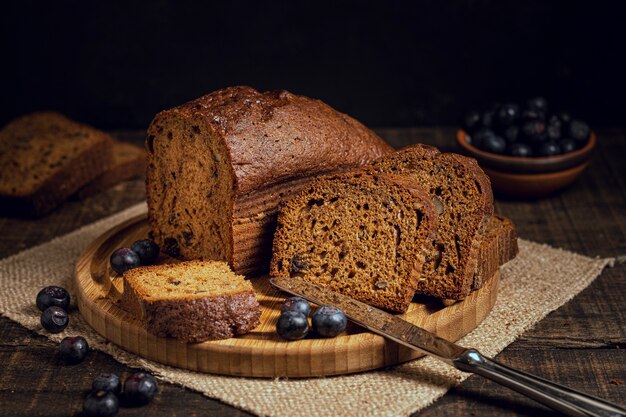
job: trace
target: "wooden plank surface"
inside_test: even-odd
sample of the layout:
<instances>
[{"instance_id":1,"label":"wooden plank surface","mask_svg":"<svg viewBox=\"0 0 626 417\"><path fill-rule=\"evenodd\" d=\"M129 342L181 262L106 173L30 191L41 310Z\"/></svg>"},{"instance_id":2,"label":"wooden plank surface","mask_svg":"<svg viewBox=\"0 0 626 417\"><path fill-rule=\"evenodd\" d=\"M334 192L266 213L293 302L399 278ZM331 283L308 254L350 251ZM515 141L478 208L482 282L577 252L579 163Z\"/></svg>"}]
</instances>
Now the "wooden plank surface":
<instances>
[{"instance_id":1,"label":"wooden plank surface","mask_svg":"<svg viewBox=\"0 0 626 417\"><path fill-rule=\"evenodd\" d=\"M620 403L626 404L626 312L624 299L626 285L626 129L599 131L599 149L590 166L577 183L559 195L536 202L496 200L496 211L511 218L516 224L521 237L589 255L619 257L621 261L615 267L604 272L590 287L545 319L497 356L500 361L558 381ZM82 365L69 367L58 365L55 344L4 318L0 318L0 379L0 409L3 415L64 416L77 414L93 377L100 372L114 372L124 375L132 371L104 354L94 351ZM44 219L29 221L0 218L0 258L63 234L143 200L145 196L142 182L137 179L82 202L70 202ZM472 377L420 414L426 416L466 415L496 416L554 415L551 411L479 377ZM161 395L146 408L124 409L119 415L226 416L242 416L246 413L177 386L163 383ZM378 129L381 135L395 146L422 142L452 149L454 130L433 128L398 129ZM117 137L138 143L142 141L142 133L122 132Z\"/></svg>"}]
</instances>

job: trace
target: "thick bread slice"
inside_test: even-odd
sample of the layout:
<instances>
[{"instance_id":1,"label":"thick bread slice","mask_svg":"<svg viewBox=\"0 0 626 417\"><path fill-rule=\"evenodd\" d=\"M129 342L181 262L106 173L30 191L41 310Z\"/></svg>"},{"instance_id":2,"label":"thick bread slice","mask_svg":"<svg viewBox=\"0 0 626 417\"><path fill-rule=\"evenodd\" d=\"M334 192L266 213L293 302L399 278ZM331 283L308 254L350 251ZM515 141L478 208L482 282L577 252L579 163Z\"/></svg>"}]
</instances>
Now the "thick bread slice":
<instances>
[{"instance_id":1,"label":"thick bread slice","mask_svg":"<svg viewBox=\"0 0 626 417\"><path fill-rule=\"evenodd\" d=\"M489 179L480 168L474 159L451 153L440 153L436 148L425 145L413 145L383 157L372 165L378 172L393 173L403 173L409 175L428 192L433 201L438 217L436 237L431 241L416 293L448 299L462 299L471 291L478 265L478 259L482 236L488 221L493 213L493 197Z\"/></svg>"},{"instance_id":2,"label":"thick bread slice","mask_svg":"<svg viewBox=\"0 0 626 417\"><path fill-rule=\"evenodd\" d=\"M141 267L124 272L124 290L122 300L122 306L142 320L148 331L162 337L170 336L191 343L209 340L224 339L249 332L258 325L261 311L252 286L244 277L233 273L226 263L214 261L192 261L175 264Z\"/></svg>"},{"instance_id":3,"label":"thick bread slice","mask_svg":"<svg viewBox=\"0 0 626 417\"><path fill-rule=\"evenodd\" d=\"M131 179L137 177L144 176L147 164L147 155L145 149L132 144L114 140L112 147L112 159L110 164L104 172L78 191L76 197L80 199L84 199L99 193L117 184Z\"/></svg>"},{"instance_id":4,"label":"thick bread slice","mask_svg":"<svg viewBox=\"0 0 626 417\"><path fill-rule=\"evenodd\" d=\"M50 112L40 112L23 116L11 122L0 131L0 206L3 213L24 216L38 216L46 214L63 202L71 195L105 171L111 160L111 137L96 129L73 121L58 113Z\"/></svg>"},{"instance_id":5,"label":"thick bread slice","mask_svg":"<svg viewBox=\"0 0 626 417\"><path fill-rule=\"evenodd\" d=\"M176 108L159 113L149 127L146 142L149 157L147 175L147 196L150 223L154 238L167 254L184 259L214 259L227 261L237 273L258 273L268 269L278 203L301 190L313 177L338 170L360 166L392 151L391 147L371 131L355 120L333 109L320 101L282 91L261 93L249 87L233 87L217 91Z\"/></svg>"},{"instance_id":6,"label":"thick bread slice","mask_svg":"<svg viewBox=\"0 0 626 417\"><path fill-rule=\"evenodd\" d=\"M383 174L360 170L324 177L307 186L302 192L281 207L276 231L270 272L272 276L297 277L342 293L371 305L399 312L406 311L414 295L424 260L425 247L434 237L435 215L431 198L408 176Z\"/></svg>"},{"instance_id":7,"label":"thick bread slice","mask_svg":"<svg viewBox=\"0 0 626 417\"><path fill-rule=\"evenodd\" d=\"M472 290L480 289L488 279L493 276L500 266L515 258L519 251L518 246L518 238L515 227L510 219L494 214L489 220L485 231L483 235L478 258L477 270L474 276L472 284Z\"/></svg>"}]
</instances>

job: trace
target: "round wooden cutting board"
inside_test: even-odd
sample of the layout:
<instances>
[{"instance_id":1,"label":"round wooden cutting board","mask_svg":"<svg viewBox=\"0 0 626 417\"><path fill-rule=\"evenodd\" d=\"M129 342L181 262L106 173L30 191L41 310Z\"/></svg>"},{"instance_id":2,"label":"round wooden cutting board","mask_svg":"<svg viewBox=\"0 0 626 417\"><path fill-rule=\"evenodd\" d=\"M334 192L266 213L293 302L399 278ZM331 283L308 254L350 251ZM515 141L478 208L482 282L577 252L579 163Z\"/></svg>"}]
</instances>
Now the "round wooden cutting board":
<instances>
[{"instance_id":1,"label":"round wooden cutting board","mask_svg":"<svg viewBox=\"0 0 626 417\"><path fill-rule=\"evenodd\" d=\"M335 338L327 339L308 338L298 341L285 341L276 334L275 327L281 303L288 295L272 288L266 276L252 279L262 309L261 324L252 332L241 337L195 344L185 344L175 339L156 337L145 330L138 319L119 307L120 296L123 291L122 278L109 269L109 256L116 248L129 246L133 241L148 237L147 219L142 215L122 223L96 239L79 258L76 269L78 307L85 320L99 333L110 341L129 351L158 362L195 371L237 376L260 377L306 377L345 374L374 369L410 360L424 355L373 334L351 323L345 333ZM474 329L490 312L496 300L499 274L495 274L480 290L474 292L464 300L445 307L441 301L425 297L415 299L404 318L446 339L455 341ZM161 258L162 263L177 262L170 258Z\"/></svg>"}]
</instances>

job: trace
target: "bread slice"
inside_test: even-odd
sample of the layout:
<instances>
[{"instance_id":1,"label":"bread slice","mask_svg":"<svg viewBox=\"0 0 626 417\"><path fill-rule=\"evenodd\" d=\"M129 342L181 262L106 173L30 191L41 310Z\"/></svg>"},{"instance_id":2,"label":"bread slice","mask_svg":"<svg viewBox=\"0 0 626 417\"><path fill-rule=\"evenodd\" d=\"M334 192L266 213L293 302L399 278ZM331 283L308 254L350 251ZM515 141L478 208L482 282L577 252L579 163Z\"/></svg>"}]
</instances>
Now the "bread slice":
<instances>
[{"instance_id":1,"label":"bread slice","mask_svg":"<svg viewBox=\"0 0 626 417\"><path fill-rule=\"evenodd\" d=\"M518 246L518 236L514 224L510 219L494 214L489 220L487 224L486 229L482 236L482 241L480 246L477 269L472 282L472 290L480 289L488 279L493 276L500 266L515 258L519 251Z\"/></svg>"},{"instance_id":2,"label":"bread slice","mask_svg":"<svg viewBox=\"0 0 626 417\"><path fill-rule=\"evenodd\" d=\"M401 173L409 175L429 193L438 215L436 238L431 240L416 293L447 299L463 299L472 289L475 275L477 271L479 251L483 233L493 212L493 197L489 179L480 168L474 159L451 153L441 153L434 147L423 145L413 145L383 157L374 163L374 167L378 172L389 173Z\"/></svg>"},{"instance_id":3,"label":"bread slice","mask_svg":"<svg viewBox=\"0 0 626 417\"><path fill-rule=\"evenodd\" d=\"M162 337L170 336L191 343L228 338L250 332L258 325L261 311L252 286L244 277L233 273L226 263L214 261L191 261L175 264L141 267L126 271L123 276L124 288L121 306L141 319L149 332Z\"/></svg>"},{"instance_id":4,"label":"bread slice","mask_svg":"<svg viewBox=\"0 0 626 417\"><path fill-rule=\"evenodd\" d=\"M58 113L50 112L40 112L23 116L11 122L0 131L0 206L5 214L25 216L39 216L47 213L63 202L71 195L105 171L111 160L111 137L96 129L73 121Z\"/></svg>"},{"instance_id":5,"label":"bread slice","mask_svg":"<svg viewBox=\"0 0 626 417\"><path fill-rule=\"evenodd\" d=\"M79 190L76 196L79 199L84 199L97 194L121 182L145 175L147 163L147 154L144 149L135 145L115 140L112 146L112 158L111 163L104 172L88 184Z\"/></svg>"},{"instance_id":6,"label":"bread slice","mask_svg":"<svg viewBox=\"0 0 626 417\"><path fill-rule=\"evenodd\" d=\"M418 185L407 176L382 174L359 170L324 177L316 181L280 208L277 230L274 237L273 254L270 270L272 276L300 278L334 290L374 306L398 312L406 311L417 288L418 278L424 261L425 245L434 238L435 216L432 200Z\"/></svg>"},{"instance_id":7,"label":"bread slice","mask_svg":"<svg viewBox=\"0 0 626 417\"><path fill-rule=\"evenodd\" d=\"M157 115L149 127L146 142L149 158L146 182L150 224L154 238L165 252L180 259L211 259L227 261L235 272L248 275L267 271L271 254L272 238L276 223L277 207L280 201L294 195L316 176L365 164L393 150L381 138L357 121L319 101L284 91L260 92L248 87L232 87L217 91Z\"/></svg>"}]
</instances>

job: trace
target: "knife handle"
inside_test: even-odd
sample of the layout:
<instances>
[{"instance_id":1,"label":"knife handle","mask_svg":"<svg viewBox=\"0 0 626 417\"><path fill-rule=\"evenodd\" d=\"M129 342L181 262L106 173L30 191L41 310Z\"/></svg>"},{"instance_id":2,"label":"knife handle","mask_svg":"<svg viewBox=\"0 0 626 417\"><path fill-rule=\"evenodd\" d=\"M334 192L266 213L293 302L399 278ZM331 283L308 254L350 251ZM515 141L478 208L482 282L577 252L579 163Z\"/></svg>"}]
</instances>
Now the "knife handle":
<instances>
[{"instance_id":1,"label":"knife handle","mask_svg":"<svg viewBox=\"0 0 626 417\"><path fill-rule=\"evenodd\" d=\"M508 367L484 356L474 349L467 349L462 355L452 361L453 365L461 371L475 373L516 391L549 407L570 416L583 417L592 416L603 417L626 416L626 409L601 399L585 394L525 372Z\"/></svg>"}]
</instances>

